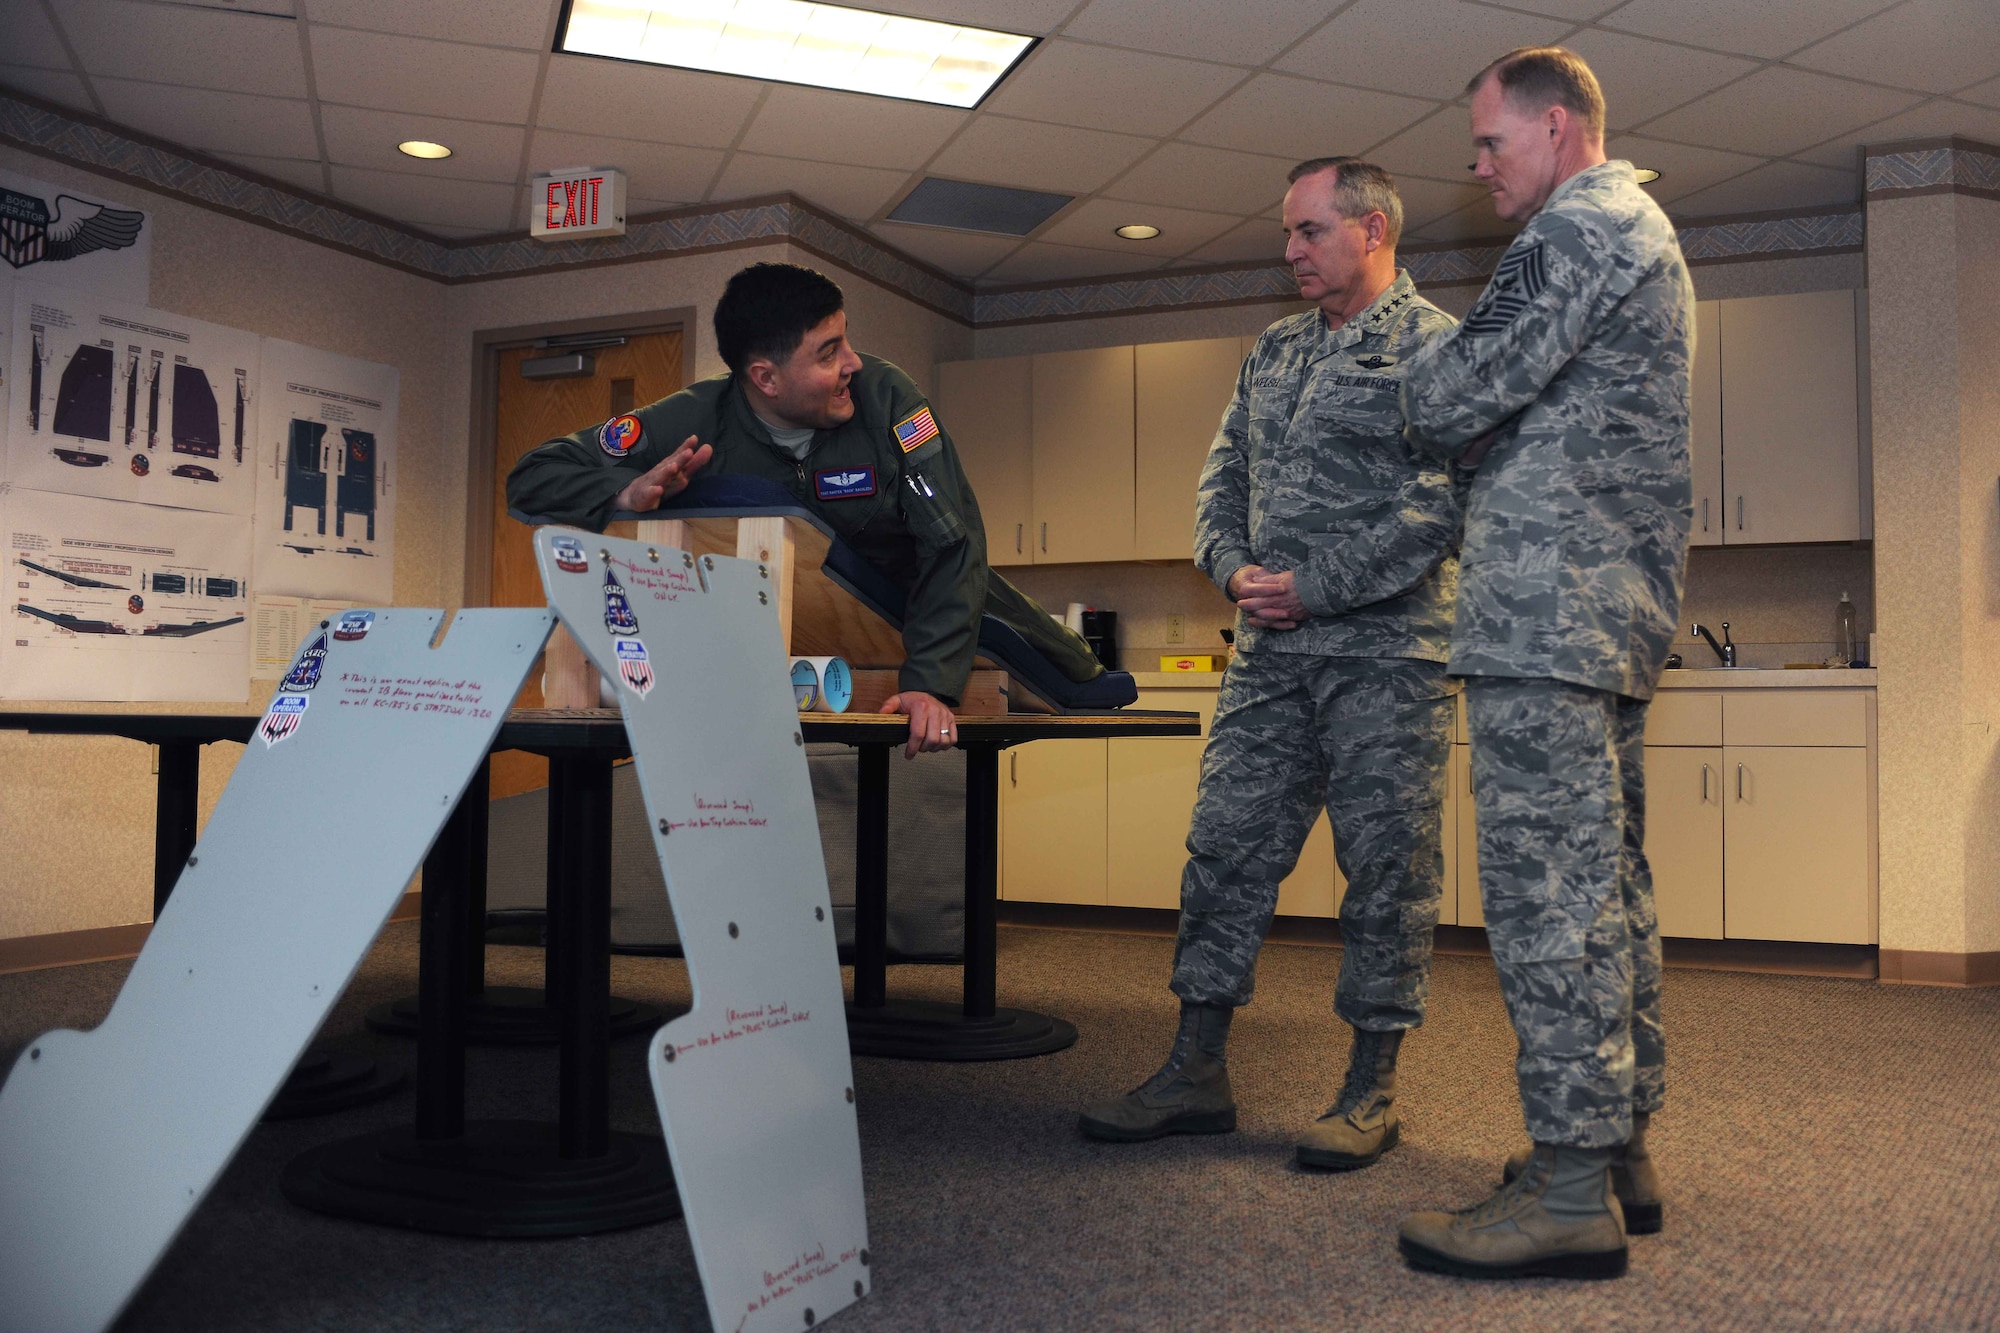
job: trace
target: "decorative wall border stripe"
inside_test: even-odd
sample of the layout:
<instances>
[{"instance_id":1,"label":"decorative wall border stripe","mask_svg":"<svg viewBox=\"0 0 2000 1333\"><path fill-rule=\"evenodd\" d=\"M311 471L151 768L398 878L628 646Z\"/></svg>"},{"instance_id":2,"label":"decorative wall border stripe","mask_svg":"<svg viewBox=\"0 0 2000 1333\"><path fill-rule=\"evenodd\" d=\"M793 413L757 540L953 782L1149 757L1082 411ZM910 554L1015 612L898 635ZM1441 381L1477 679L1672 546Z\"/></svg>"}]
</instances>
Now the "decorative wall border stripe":
<instances>
[{"instance_id":1,"label":"decorative wall border stripe","mask_svg":"<svg viewBox=\"0 0 2000 1333\"><path fill-rule=\"evenodd\" d=\"M1949 139L1913 141L1870 148L1865 165L1865 198L1870 201L1944 193L1957 193L2000 200L2000 147L1954 137Z\"/></svg>"},{"instance_id":2,"label":"decorative wall border stripe","mask_svg":"<svg viewBox=\"0 0 2000 1333\"><path fill-rule=\"evenodd\" d=\"M1053 283L977 289L889 246L808 202L788 194L639 216L623 237L549 245L518 235L454 243L94 117L0 90L0 141L443 283L456 284L785 242L843 266L937 313L976 328L1292 300L1297 292L1288 268L1280 264L1219 266ZM1680 225L1681 244L1691 264L1852 252L1863 244L1864 222L1860 209L1827 209L1807 213L1696 220ZM2000 196L2000 149L1950 139L1891 146L1892 153L1868 158L1868 198L1952 190ZM1504 251L1505 238L1404 250L1402 260L1420 286L1483 282Z\"/></svg>"}]
</instances>

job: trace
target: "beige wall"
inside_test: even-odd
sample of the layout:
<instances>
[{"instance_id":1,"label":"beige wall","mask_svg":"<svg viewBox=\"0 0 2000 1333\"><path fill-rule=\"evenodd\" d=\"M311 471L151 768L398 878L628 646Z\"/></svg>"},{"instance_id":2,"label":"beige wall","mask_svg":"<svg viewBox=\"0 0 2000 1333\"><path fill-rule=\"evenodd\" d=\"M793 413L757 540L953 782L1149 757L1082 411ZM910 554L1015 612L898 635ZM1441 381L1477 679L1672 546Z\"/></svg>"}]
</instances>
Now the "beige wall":
<instances>
[{"instance_id":1,"label":"beige wall","mask_svg":"<svg viewBox=\"0 0 2000 1333\"><path fill-rule=\"evenodd\" d=\"M2000 471L2000 344L1992 313L2000 307L2000 203L1946 194L1869 204L1870 266L1877 583L1882 665L1879 679L1881 944L1886 948L1955 953L2000 950L2000 856L1995 856L2000 797L2000 532L1995 483Z\"/></svg>"}]
</instances>

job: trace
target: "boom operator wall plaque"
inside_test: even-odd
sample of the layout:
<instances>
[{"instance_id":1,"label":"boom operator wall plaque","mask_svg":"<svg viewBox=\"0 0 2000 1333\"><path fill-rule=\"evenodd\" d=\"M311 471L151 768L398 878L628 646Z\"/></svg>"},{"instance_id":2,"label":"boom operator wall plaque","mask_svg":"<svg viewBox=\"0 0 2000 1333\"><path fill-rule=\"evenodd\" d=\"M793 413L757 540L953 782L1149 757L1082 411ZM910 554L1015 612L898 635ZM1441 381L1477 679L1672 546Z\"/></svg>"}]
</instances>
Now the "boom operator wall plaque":
<instances>
[{"instance_id":1,"label":"boom operator wall plaque","mask_svg":"<svg viewBox=\"0 0 2000 1333\"><path fill-rule=\"evenodd\" d=\"M10 1333L91 1333L109 1327L225 1168L346 986L487 751L553 623L546 609L462 610L440 646L431 646L443 612L400 607L349 611L309 631L106 1019L93 1031L51 1030L22 1050L0 1092L0 1328Z\"/></svg>"},{"instance_id":2,"label":"boom operator wall plaque","mask_svg":"<svg viewBox=\"0 0 2000 1333\"><path fill-rule=\"evenodd\" d=\"M694 1010L662 1027L650 1045L648 1066L712 1322L719 1332L804 1329L862 1298L872 1285L852 1076L832 910L809 778L772 583L759 563L544 527L534 543L549 603L617 692L693 986Z\"/></svg>"}]
</instances>

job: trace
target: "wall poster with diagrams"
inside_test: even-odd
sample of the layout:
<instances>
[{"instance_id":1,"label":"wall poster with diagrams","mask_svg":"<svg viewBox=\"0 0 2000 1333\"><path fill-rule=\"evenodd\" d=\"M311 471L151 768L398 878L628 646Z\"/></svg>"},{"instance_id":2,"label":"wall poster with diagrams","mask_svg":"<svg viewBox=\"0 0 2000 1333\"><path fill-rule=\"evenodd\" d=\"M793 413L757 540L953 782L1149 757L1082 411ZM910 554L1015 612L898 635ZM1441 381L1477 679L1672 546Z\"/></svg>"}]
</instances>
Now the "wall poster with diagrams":
<instances>
[{"instance_id":1,"label":"wall poster with diagrams","mask_svg":"<svg viewBox=\"0 0 2000 1333\"><path fill-rule=\"evenodd\" d=\"M276 339L263 340L260 407L256 428L256 557L254 577L259 594L347 600L350 605L387 605L392 602L399 376L395 367L362 361Z\"/></svg>"},{"instance_id":2,"label":"wall poster with diagrams","mask_svg":"<svg viewBox=\"0 0 2000 1333\"><path fill-rule=\"evenodd\" d=\"M251 458L260 339L255 335L85 292L22 281L15 288L7 479L13 487L249 516L256 496Z\"/></svg>"},{"instance_id":3,"label":"wall poster with diagrams","mask_svg":"<svg viewBox=\"0 0 2000 1333\"><path fill-rule=\"evenodd\" d=\"M250 522L242 517L15 488L4 504L4 549L11 592L0 659L0 695L15 699L244 702L248 699Z\"/></svg>"}]
</instances>

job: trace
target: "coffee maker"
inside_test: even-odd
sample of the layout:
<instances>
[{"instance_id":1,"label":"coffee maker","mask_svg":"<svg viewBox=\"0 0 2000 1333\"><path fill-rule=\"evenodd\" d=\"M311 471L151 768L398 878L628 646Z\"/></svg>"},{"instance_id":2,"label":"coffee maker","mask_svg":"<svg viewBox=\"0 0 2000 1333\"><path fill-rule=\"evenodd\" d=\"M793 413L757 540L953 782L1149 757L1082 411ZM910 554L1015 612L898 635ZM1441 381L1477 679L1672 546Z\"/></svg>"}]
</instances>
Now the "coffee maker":
<instances>
[{"instance_id":1,"label":"coffee maker","mask_svg":"<svg viewBox=\"0 0 2000 1333\"><path fill-rule=\"evenodd\" d=\"M1116 636L1117 613L1110 611L1086 610L1082 614L1082 634L1094 654L1108 672L1120 669Z\"/></svg>"}]
</instances>

